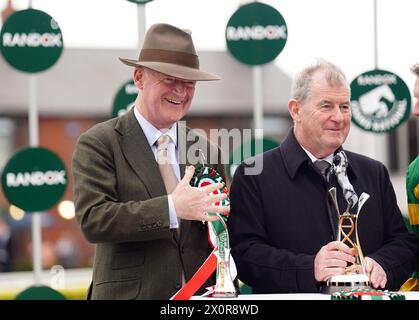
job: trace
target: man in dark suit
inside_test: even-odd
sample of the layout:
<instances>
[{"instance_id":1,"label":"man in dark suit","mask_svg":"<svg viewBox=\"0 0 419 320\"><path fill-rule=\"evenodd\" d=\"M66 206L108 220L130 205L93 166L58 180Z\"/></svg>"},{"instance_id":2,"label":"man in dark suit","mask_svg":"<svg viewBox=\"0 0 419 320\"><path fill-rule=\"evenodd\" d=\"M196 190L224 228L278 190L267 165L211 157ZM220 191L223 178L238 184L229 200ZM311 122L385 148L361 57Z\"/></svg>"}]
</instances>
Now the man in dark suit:
<instances>
[{"instance_id":1,"label":"man in dark suit","mask_svg":"<svg viewBox=\"0 0 419 320\"><path fill-rule=\"evenodd\" d=\"M224 178L219 149L178 122L190 108L195 89L196 81L219 80L218 76L199 70L199 63L190 33L167 24L155 24L148 30L138 60L120 58L123 63L135 67L133 79L140 92L131 111L120 117L98 124L80 136L73 158L74 196L77 217L84 235L88 241L96 244L93 278L89 293L91 299L168 299L188 281L203 263L211 251L207 238L207 228L203 221L214 221L216 217L209 216L207 212L228 212L230 207L214 205L227 195L213 195L213 191L222 187L220 183L198 188L190 187L190 181L194 172L194 166L186 166L192 162L186 156L197 141L206 154L206 159L214 158L213 153L217 152L218 163L211 164ZM210 285L209 280L203 287Z\"/></svg>"},{"instance_id":2,"label":"man in dark suit","mask_svg":"<svg viewBox=\"0 0 419 320\"><path fill-rule=\"evenodd\" d=\"M319 61L316 65L308 67L296 76L288 106L294 125L280 147L255 157L254 161L264 168L259 175L248 175L250 164L243 163L235 172L230 192L231 208L229 224L233 256L237 266L239 279L252 287L255 293L283 293L318 292L322 284L332 276L344 274L347 266L355 262L355 252L345 243L337 241L338 213L329 201L328 190L336 186L339 206L342 211L348 206L336 175L320 171L321 166L316 161L325 159L326 168L331 165L335 154L343 150L342 146L349 132L351 119L350 98L350 87L344 75L338 67L326 61ZM359 215L358 233L365 258L365 270L373 287L396 290L411 273L419 260L419 247L418 238L406 230L386 168L377 161L346 150L348 178L358 196L364 191L370 195Z\"/></svg>"}]
</instances>

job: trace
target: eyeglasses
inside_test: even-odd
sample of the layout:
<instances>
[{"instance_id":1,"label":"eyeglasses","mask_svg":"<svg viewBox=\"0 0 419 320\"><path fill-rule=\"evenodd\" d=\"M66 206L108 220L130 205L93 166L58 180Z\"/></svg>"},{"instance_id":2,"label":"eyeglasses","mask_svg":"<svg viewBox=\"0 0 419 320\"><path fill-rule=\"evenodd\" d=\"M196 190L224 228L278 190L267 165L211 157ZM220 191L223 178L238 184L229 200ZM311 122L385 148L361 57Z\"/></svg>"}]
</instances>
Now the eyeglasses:
<instances>
[{"instance_id":1,"label":"eyeglasses","mask_svg":"<svg viewBox=\"0 0 419 320\"><path fill-rule=\"evenodd\" d=\"M153 77L157 79L157 83L162 83L166 85L167 86L174 86L178 84L178 83L184 87L188 89L192 89L195 88L196 82L196 81L180 79L168 76L167 75L157 71L148 68L144 68L144 70L146 70L148 74L152 75Z\"/></svg>"},{"instance_id":2,"label":"eyeglasses","mask_svg":"<svg viewBox=\"0 0 419 320\"><path fill-rule=\"evenodd\" d=\"M196 82L197 81L191 81L168 77L164 77L159 79L159 82L163 83L168 86L174 86L178 84L179 84L189 89L195 88Z\"/></svg>"}]
</instances>

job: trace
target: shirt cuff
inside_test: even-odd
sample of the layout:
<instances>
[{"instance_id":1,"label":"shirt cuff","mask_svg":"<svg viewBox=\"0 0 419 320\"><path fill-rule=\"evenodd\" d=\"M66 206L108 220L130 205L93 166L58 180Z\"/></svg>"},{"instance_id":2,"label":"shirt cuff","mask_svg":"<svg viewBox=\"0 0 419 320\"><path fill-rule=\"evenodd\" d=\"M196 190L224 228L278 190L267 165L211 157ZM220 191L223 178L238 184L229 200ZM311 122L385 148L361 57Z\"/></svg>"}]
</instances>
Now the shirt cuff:
<instances>
[{"instance_id":1,"label":"shirt cuff","mask_svg":"<svg viewBox=\"0 0 419 320\"><path fill-rule=\"evenodd\" d=\"M178 222L175 208L172 197L171 195L168 195L169 216L170 228L170 229L174 229L179 228L179 226Z\"/></svg>"}]
</instances>

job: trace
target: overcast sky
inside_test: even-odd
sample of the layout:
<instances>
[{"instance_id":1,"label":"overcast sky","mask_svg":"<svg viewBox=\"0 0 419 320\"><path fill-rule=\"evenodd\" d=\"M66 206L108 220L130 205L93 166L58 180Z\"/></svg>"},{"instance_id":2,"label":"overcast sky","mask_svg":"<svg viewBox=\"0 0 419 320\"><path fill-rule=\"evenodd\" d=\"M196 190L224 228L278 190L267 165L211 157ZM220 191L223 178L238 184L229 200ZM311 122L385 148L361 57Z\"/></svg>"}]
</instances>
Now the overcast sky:
<instances>
[{"instance_id":1,"label":"overcast sky","mask_svg":"<svg viewBox=\"0 0 419 320\"><path fill-rule=\"evenodd\" d=\"M325 58L339 65L347 75L350 81L361 73L374 68L374 47L373 0L268 0L263 2L276 8L285 19L288 29L288 39L284 49L274 62L291 76L317 57ZM138 12L137 5L126 0L32 0L33 8L45 11L56 19L63 33L65 47L103 47L134 48L138 47ZM419 22L417 17L419 12L419 0L378 0L378 67L398 74L412 90L414 79L409 70L412 64L419 61ZM241 3L250 2L241 0L155 0L145 5L147 27L155 22L167 22L183 28L191 29L197 50L226 50L224 33L228 20ZM18 9L28 8L29 0L13 0ZM8 0L0 0L0 8L3 9Z\"/></svg>"}]
</instances>

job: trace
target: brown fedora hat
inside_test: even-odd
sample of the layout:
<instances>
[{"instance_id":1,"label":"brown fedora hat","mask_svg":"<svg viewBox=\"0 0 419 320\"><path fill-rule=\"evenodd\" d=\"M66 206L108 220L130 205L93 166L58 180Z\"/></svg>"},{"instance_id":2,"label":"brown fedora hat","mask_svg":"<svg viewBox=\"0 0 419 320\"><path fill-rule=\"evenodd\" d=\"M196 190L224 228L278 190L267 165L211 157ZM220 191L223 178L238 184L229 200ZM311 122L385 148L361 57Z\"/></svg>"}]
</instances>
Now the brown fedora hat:
<instances>
[{"instance_id":1,"label":"brown fedora hat","mask_svg":"<svg viewBox=\"0 0 419 320\"><path fill-rule=\"evenodd\" d=\"M194 47L190 32L178 28L168 24L159 23L151 26L145 36L143 46L140 52L138 60L119 58L126 65L137 67L143 66L151 69L180 79L196 81L220 80L220 76L203 71L199 69L199 60Z\"/></svg>"}]
</instances>

